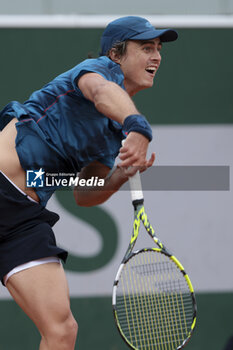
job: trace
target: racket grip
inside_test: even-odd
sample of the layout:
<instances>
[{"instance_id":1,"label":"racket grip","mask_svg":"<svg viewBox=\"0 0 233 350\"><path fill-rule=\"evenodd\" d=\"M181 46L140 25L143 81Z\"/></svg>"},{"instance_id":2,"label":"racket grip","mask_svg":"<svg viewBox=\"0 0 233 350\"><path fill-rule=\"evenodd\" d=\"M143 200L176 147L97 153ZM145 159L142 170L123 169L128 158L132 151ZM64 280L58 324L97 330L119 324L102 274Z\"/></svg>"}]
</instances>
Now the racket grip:
<instances>
[{"instance_id":1,"label":"racket grip","mask_svg":"<svg viewBox=\"0 0 233 350\"><path fill-rule=\"evenodd\" d=\"M132 202L144 199L143 194L141 182L140 173L138 170L135 175L128 177L129 181ZM122 139L122 146L123 146L125 142L125 138L123 141Z\"/></svg>"},{"instance_id":2,"label":"racket grip","mask_svg":"<svg viewBox=\"0 0 233 350\"><path fill-rule=\"evenodd\" d=\"M129 178L129 182L130 186L131 196L132 202L140 200L143 200L144 197L143 196L141 181L140 174L138 170L137 173Z\"/></svg>"}]
</instances>

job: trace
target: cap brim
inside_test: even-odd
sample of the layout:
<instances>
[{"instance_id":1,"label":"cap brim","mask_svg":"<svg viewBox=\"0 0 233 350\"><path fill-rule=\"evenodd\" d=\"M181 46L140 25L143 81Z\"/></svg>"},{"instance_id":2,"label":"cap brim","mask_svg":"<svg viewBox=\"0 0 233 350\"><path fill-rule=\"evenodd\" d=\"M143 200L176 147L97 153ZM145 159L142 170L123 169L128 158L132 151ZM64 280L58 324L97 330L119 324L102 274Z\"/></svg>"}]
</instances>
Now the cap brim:
<instances>
[{"instance_id":1,"label":"cap brim","mask_svg":"<svg viewBox=\"0 0 233 350\"><path fill-rule=\"evenodd\" d=\"M154 39L160 37L161 41L163 42L167 42L174 41L178 38L178 34L175 30L169 29L158 30L154 29L154 30L147 31L143 33L134 36L128 39L131 40L147 40Z\"/></svg>"}]
</instances>

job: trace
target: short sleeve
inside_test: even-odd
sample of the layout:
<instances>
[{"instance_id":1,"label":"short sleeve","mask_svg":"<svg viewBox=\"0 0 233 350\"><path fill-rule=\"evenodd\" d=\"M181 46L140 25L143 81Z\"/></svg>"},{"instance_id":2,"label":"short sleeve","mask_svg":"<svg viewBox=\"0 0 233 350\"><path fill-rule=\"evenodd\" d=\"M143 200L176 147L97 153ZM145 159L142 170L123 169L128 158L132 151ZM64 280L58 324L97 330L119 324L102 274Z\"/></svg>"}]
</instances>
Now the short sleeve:
<instances>
[{"instance_id":1,"label":"short sleeve","mask_svg":"<svg viewBox=\"0 0 233 350\"><path fill-rule=\"evenodd\" d=\"M73 69L71 75L71 80L73 85L75 89L78 89L77 84L78 81L81 77L82 76L87 73L96 73L100 75L104 78L109 81L111 81L116 83L123 88L124 88L123 82L124 80L124 76L121 70L119 65L109 59L109 58L105 56L97 59L88 59L84 61L75 67Z\"/></svg>"}]
</instances>

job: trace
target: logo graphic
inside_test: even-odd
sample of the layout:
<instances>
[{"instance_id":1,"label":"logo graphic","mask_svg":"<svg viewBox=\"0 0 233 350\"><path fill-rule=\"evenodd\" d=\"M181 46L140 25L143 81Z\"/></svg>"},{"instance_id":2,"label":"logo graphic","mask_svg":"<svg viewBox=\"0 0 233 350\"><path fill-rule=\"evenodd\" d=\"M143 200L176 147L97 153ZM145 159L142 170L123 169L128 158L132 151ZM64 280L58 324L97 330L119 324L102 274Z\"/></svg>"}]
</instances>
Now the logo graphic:
<instances>
[{"instance_id":1,"label":"logo graphic","mask_svg":"<svg viewBox=\"0 0 233 350\"><path fill-rule=\"evenodd\" d=\"M150 22L146 22L145 25L147 27L151 29L151 28L155 29L154 28Z\"/></svg>"},{"instance_id":2,"label":"logo graphic","mask_svg":"<svg viewBox=\"0 0 233 350\"><path fill-rule=\"evenodd\" d=\"M29 187L43 187L44 185L44 176L45 172L44 172L41 167L40 169L36 171L37 170L27 170L26 173L26 186Z\"/></svg>"}]
</instances>

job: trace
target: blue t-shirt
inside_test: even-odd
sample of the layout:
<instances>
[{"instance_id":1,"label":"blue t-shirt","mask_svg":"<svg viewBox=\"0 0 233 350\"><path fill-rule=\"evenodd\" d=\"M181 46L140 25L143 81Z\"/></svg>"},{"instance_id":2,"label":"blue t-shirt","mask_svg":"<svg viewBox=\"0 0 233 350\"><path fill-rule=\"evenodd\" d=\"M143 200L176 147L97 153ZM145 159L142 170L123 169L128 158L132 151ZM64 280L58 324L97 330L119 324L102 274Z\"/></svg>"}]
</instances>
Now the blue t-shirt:
<instances>
[{"instance_id":1,"label":"blue t-shirt","mask_svg":"<svg viewBox=\"0 0 233 350\"><path fill-rule=\"evenodd\" d=\"M121 125L98 112L93 103L84 97L77 85L77 80L84 74L88 72L94 72L99 74L109 81L114 82L123 88L124 76L119 65L115 63L105 56L94 59L87 59L70 70L60 75L39 90L34 92L24 104L14 101L8 104L0 114L0 129L15 117L19 120L16 124L17 131L16 148L20 162L24 170L37 170L41 168L48 172L78 173L85 166L96 160L112 168L116 157L121 146L121 141L124 137ZM45 206L48 200L56 188L41 187L36 189L41 205Z\"/></svg>"}]
</instances>

